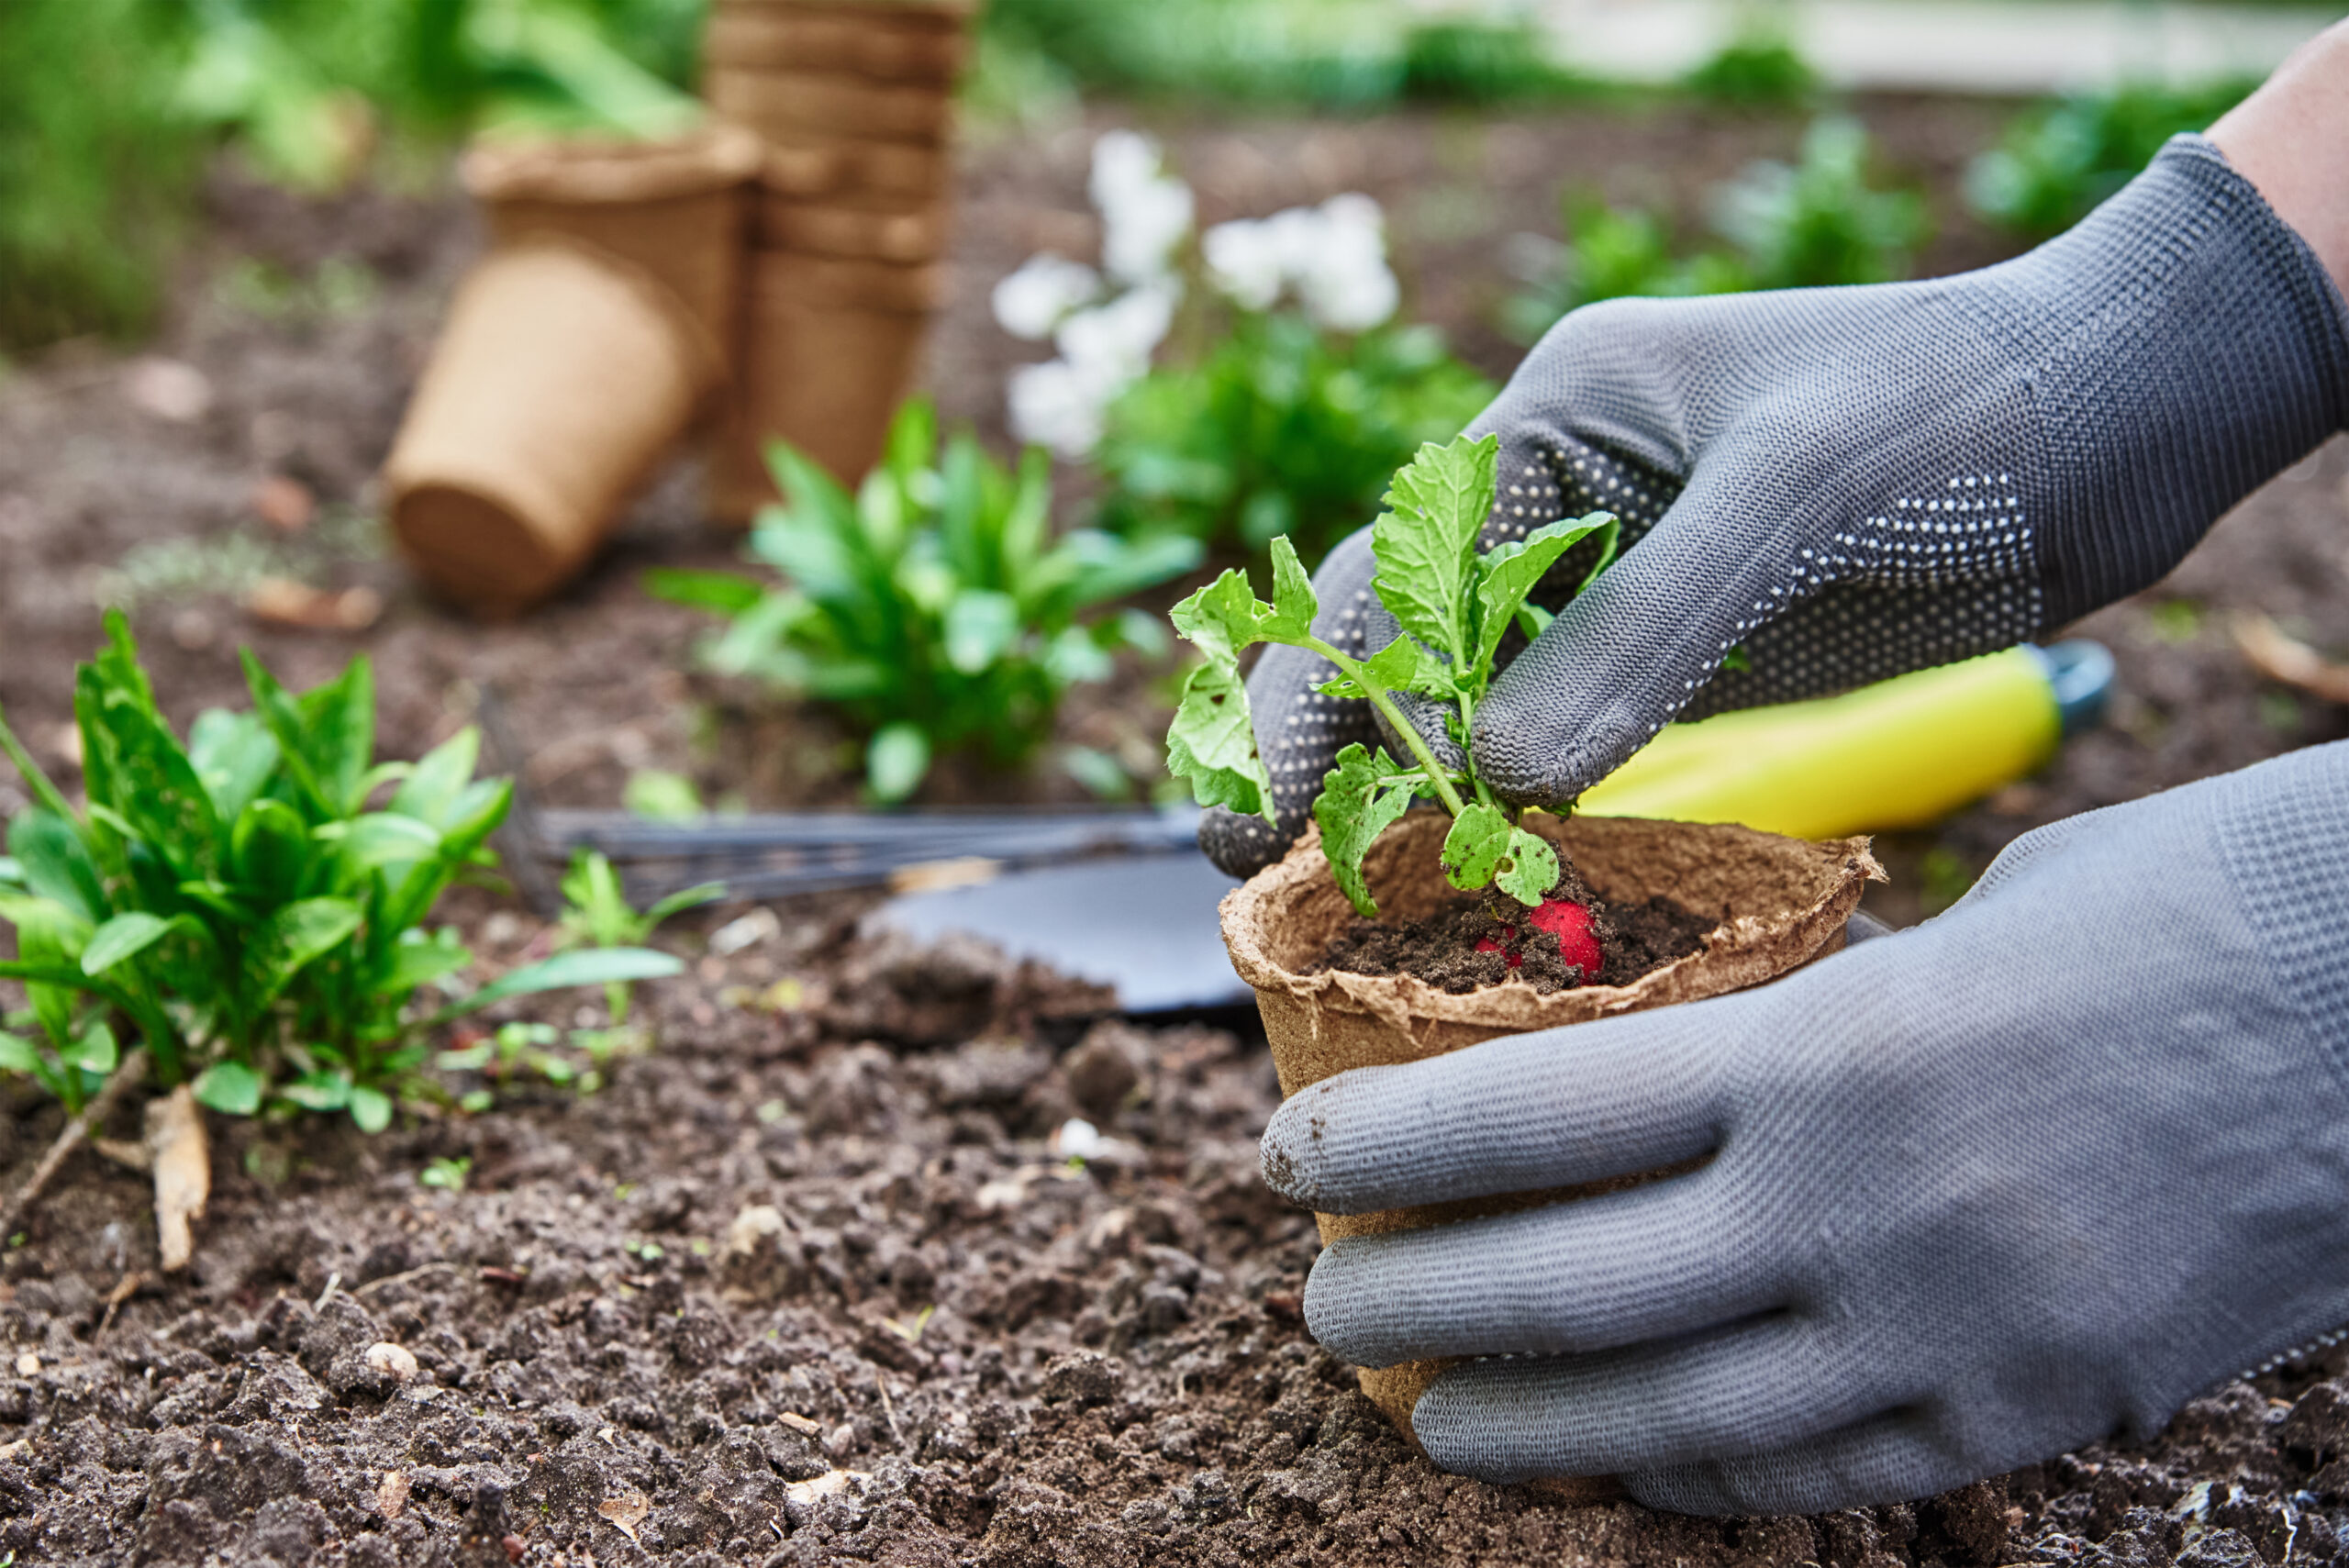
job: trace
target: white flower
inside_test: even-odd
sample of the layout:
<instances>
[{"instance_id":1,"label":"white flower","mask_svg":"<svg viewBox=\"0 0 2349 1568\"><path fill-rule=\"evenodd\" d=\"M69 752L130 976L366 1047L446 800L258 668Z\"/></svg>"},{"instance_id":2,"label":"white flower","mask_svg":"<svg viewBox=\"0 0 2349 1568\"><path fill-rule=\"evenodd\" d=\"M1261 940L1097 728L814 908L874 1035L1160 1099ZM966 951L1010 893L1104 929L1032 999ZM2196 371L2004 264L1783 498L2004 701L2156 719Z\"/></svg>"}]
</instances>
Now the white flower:
<instances>
[{"instance_id":1,"label":"white flower","mask_svg":"<svg viewBox=\"0 0 2349 1568\"><path fill-rule=\"evenodd\" d=\"M1130 130L1107 132L1096 144L1089 192L1103 221L1102 263L1110 277L1131 284L1152 281L1169 273L1174 251L1190 231L1195 212L1191 190L1182 180L1160 172L1160 153L1156 142Z\"/></svg>"},{"instance_id":2,"label":"white flower","mask_svg":"<svg viewBox=\"0 0 2349 1568\"><path fill-rule=\"evenodd\" d=\"M1131 290L1107 304L1071 315L1063 321L1053 338L1063 358L1119 384L1147 373L1150 357L1171 328L1179 285L1170 279Z\"/></svg>"},{"instance_id":3,"label":"white flower","mask_svg":"<svg viewBox=\"0 0 2349 1568\"><path fill-rule=\"evenodd\" d=\"M1286 282L1279 242L1268 223L1241 219L1216 225L1202 235L1202 250L1212 284L1225 296L1246 310L1268 310L1277 300Z\"/></svg>"},{"instance_id":4,"label":"white flower","mask_svg":"<svg viewBox=\"0 0 2349 1568\"><path fill-rule=\"evenodd\" d=\"M1018 270L998 282L992 294L992 306L998 324L1009 334L1030 340L1045 339L1069 313L1091 302L1100 292L1100 279L1095 269L1046 251L1032 257Z\"/></svg>"},{"instance_id":5,"label":"white flower","mask_svg":"<svg viewBox=\"0 0 2349 1568\"><path fill-rule=\"evenodd\" d=\"M1052 1139L1053 1147L1063 1158L1081 1160L1089 1159L1098 1153L1105 1140L1095 1125L1082 1118L1070 1118L1063 1123Z\"/></svg>"},{"instance_id":6,"label":"white flower","mask_svg":"<svg viewBox=\"0 0 2349 1568\"><path fill-rule=\"evenodd\" d=\"M1392 317L1399 303L1399 285L1387 263L1382 214L1376 203L1365 195L1351 193L1330 198L1317 210L1317 240L1296 278L1298 295L1317 323L1333 330L1362 331L1381 324Z\"/></svg>"},{"instance_id":7,"label":"white flower","mask_svg":"<svg viewBox=\"0 0 2349 1568\"><path fill-rule=\"evenodd\" d=\"M1058 360L1018 367L1009 375L1008 389L1009 421L1014 434L1023 442L1043 446L1063 459L1078 460L1089 455L1101 438L1103 411L1119 384L1103 378L1097 371Z\"/></svg>"}]
</instances>

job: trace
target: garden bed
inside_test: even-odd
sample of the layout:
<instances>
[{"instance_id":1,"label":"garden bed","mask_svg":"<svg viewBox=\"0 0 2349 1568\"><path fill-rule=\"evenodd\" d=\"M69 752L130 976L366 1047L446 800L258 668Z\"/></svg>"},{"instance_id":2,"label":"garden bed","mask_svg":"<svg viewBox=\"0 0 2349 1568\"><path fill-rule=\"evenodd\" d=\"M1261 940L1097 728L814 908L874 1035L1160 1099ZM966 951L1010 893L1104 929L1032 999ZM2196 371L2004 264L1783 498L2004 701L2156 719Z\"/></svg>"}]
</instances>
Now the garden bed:
<instances>
[{"instance_id":1,"label":"garden bed","mask_svg":"<svg viewBox=\"0 0 2349 1568\"><path fill-rule=\"evenodd\" d=\"M1410 1452L1300 1322L1314 1228L1262 1186L1254 1141L1278 1096L1262 1039L1195 1024L1144 1030L1101 1018L1097 994L971 958L857 950L851 896L782 906L774 934L724 960L681 936L695 970L641 993L662 1042L590 1099L543 1088L369 1140L331 1127L218 1122L214 1205L189 1276L106 1298L152 1263L145 1180L80 1155L0 1265L0 1553L33 1562L1265 1562L1364 1561L2002 1563L2018 1560L2166 1562L2193 1538L2204 1562L2328 1560L2349 1476L2323 1463L2349 1441L2349 1397L2328 1362L2218 1390L2147 1450L2091 1451L1918 1507L1738 1523L1672 1520L1620 1503L1584 1509L1439 1474ZM240 701L239 641L302 687L363 647L377 657L385 755L415 755L463 722L494 683L545 803L611 806L631 768L671 767L761 806L845 803L855 773L807 718L736 727L699 751L696 705L745 699L681 673L700 618L638 590L646 565L724 565L733 547L699 530L684 473L646 498L607 563L530 622L480 628L417 596L343 513L361 506L448 286L476 242L462 211L440 196L302 204L224 177L214 239L156 353L196 367L208 406L93 348L64 350L0 383L0 702L42 759L68 777L69 668L95 642L95 573L130 568L165 709ZM2257 607L2322 647L2349 648L2348 453L2337 446L2247 502L2161 589L2086 623L2121 655L2112 717L2047 771L1933 831L1877 843L1896 879L1869 904L1900 924L1954 894L2009 839L2036 824L2349 732L2344 713L2263 685L2226 639L2224 612ZM1752 157L1792 148L1794 118L1571 116L1483 122L1453 116L1163 128L1210 220L1360 186L1386 202L1419 306L1491 373L1514 354L1482 321L1502 285L1490 256L1511 228L1549 224L1556 182L1585 171L1611 195L1694 209L1703 190ZM955 297L930 360L943 410L999 436L1002 373L1023 351L987 322L985 285L1037 248L1085 249L1082 131L984 143L965 159ZM1987 106L1887 101L1862 106L1893 160L1929 177L1945 232L1925 259L1937 271L1988 260L1996 242L1954 217L1954 175L1999 120ZM257 627L239 601L263 567L383 595L382 618L352 634ZM1138 670L1071 703L1062 735L1106 749L1160 727ZM507 904L468 894L451 914L494 965L530 951L540 928ZM0 1121L0 1180L13 1186L55 1130L55 1111L22 1099ZM273 474L301 481L323 512L295 538L253 519L255 487ZM1074 796L1074 786L948 773L938 800ZM729 1268L729 1233L758 1205L776 1209L792 1243ZM416 1353L417 1381L391 1384L356 1354L384 1338ZM1078 1169L1049 1140L1081 1114L1109 1139ZM467 1161L461 1190L420 1184Z\"/></svg>"}]
</instances>

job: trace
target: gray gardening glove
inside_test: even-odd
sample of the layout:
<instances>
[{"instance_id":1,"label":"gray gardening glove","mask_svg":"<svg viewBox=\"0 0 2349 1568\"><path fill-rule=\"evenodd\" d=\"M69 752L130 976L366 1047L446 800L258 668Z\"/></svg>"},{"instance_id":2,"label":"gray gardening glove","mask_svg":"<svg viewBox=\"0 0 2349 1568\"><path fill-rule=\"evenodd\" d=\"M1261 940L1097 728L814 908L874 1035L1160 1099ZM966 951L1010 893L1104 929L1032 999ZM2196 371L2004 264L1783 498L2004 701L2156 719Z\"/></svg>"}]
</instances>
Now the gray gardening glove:
<instances>
[{"instance_id":1,"label":"gray gardening glove","mask_svg":"<svg viewBox=\"0 0 2349 1568\"><path fill-rule=\"evenodd\" d=\"M1586 1200L1421 1230L1341 1240L1319 1255L1304 1295L1308 1324L1330 1350L1364 1366L1432 1356L1493 1356L1443 1373L1415 1411L1415 1429L1436 1463L1493 1481L1614 1473L1650 1506L1710 1513L1808 1513L1923 1496L2110 1436L2143 1440L2197 1392L2349 1321L2349 742L2058 823L2018 840L1947 914L1743 994L1491 1042L1410 1065L1356 1070L1303 1090L1279 1108L1263 1142L1266 1180L1300 1204L1339 1214L1553 1187L1711 1157L1698 1171Z\"/></svg>"},{"instance_id":2,"label":"gray gardening glove","mask_svg":"<svg viewBox=\"0 0 2349 1568\"><path fill-rule=\"evenodd\" d=\"M1633 548L1505 672L1477 716L1476 762L1497 790L1520 803L1565 801L1612 770L1670 719L1819 695L2010 645L2143 587L2165 573L2230 506L2349 419L2349 336L2339 295L2311 252L2205 139L2181 136L2136 180L2071 232L2015 261L1946 280L1685 300L1615 300L1574 312L1552 330L1472 430L1500 435L1502 489L1486 543L1594 506L1621 512ZM1315 660L1266 656L1249 689L1270 764L1308 798L1337 744L1371 734L1368 716L1328 703L1299 708ZM1293 834L1303 809L1281 798L1282 831L1240 831L1213 816L1201 833L1211 856L1237 873ZM1365 617L1364 640L1382 646L1393 624ZM1747 668L1720 671L1739 646Z\"/></svg>"}]
</instances>

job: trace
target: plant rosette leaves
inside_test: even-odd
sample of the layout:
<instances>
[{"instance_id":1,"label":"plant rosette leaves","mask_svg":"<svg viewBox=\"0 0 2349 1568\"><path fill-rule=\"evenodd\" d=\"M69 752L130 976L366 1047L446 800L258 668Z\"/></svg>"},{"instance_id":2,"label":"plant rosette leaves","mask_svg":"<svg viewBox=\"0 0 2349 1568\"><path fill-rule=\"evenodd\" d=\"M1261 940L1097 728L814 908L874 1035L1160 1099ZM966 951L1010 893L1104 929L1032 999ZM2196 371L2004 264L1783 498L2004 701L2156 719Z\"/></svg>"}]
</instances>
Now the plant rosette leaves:
<instances>
[{"instance_id":1,"label":"plant rosette leaves","mask_svg":"<svg viewBox=\"0 0 2349 1568\"><path fill-rule=\"evenodd\" d=\"M1423 794L1433 795L1455 818L1442 858L1447 877L1464 890L1497 884L1528 906L1538 905L1558 877L1557 857L1547 842L1522 828L1479 779L1447 769L1393 698L1402 693L1442 705L1441 724L1454 741L1472 733L1474 716L1490 684L1493 662L1510 624L1530 618L1529 595L1571 548L1602 532L1598 561L1575 590L1586 590L1614 557L1620 529L1608 513L1557 520L1486 553L1476 548L1497 497L1497 438L1426 444L1396 476L1372 530L1375 591L1403 628L1401 636L1366 659L1354 659L1312 634L1317 598L1296 551L1285 537L1271 541L1275 601L1256 600L1243 573L1229 571L1174 607L1172 623L1204 656L1187 677L1166 745L1169 773L1189 779L1197 802L1275 819L1269 775L1256 741L1237 655L1252 643L1271 642L1303 648L1329 661L1339 673L1318 688L1327 695L1369 701L1411 756L1408 764L1355 744L1341 753L1312 808L1334 877L1360 914L1377 913L1361 870L1370 845Z\"/></svg>"}]
</instances>

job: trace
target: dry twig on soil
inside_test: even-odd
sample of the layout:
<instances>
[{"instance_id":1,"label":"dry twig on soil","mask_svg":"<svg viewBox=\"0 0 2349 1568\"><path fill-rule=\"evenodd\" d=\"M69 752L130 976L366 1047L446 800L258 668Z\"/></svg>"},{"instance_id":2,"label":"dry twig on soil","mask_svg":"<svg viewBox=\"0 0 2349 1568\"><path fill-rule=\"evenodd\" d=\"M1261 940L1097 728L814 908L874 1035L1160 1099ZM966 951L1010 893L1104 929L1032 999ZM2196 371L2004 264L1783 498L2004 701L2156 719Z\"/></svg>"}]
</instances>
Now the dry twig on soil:
<instances>
[{"instance_id":1,"label":"dry twig on soil","mask_svg":"<svg viewBox=\"0 0 2349 1568\"><path fill-rule=\"evenodd\" d=\"M2270 617L2255 614L2240 617L2232 626L2234 641L2247 662L2263 676L2330 703L2349 705L2349 666L2330 661L2312 648L2285 634Z\"/></svg>"}]
</instances>

